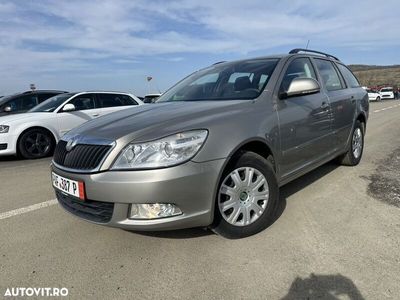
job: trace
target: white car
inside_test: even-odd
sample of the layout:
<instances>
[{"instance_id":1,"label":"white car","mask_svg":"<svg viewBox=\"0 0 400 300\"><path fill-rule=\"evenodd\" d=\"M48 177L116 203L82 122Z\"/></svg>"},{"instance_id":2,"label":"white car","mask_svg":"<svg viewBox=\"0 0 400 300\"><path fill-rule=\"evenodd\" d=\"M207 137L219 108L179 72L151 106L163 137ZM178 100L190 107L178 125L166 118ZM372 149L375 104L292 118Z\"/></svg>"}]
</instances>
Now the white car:
<instances>
[{"instance_id":1,"label":"white car","mask_svg":"<svg viewBox=\"0 0 400 300\"><path fill-rule=\"evenodd\" d=\"M394 96L394 91L392 87L385 87L380 90L381 98L384 99L392 99L396 98Z\"/></svg>"},{"instance_id":2,"label":"white car","mask_svg":"<svg viewBox=\"0 0 400 300\"><path fill-rule=\"evenodd\" d=\"M368 93L369 101L381 101L381 95L380 93L370 89L366 89L367 93Z\"/></svg>"},{"instance_id":3,"label":"white car","mask_svg":"<svg viewBox=\"0 0 400 300\"><path fill-rule=\"evenodd\" d=\"M55 96L43 102L26 113L0 117L0 155L13 155L18 154L23 157L28 159L39 158L51 155L59 139L67 132L85 122L106 114L131 107L135 105L143 105L142 101L132 94L113 92L81 92L79 93L66 93Z\"/></svg>"}]
</instances>

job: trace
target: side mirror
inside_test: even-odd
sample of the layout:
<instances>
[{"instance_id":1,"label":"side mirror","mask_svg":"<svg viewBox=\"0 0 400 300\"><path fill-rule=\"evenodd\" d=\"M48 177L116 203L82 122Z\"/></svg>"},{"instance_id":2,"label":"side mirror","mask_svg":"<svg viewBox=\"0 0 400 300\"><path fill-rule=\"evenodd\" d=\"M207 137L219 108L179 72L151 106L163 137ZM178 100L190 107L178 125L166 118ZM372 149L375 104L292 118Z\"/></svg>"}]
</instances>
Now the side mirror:
<instances>
[{"instance_id":1,"label":"side mirror","mask_svg":"<svg viewBox=\"0 0 400 300\"><path fill-rule=\"evenodd\" d=\"M67 103L63 108L62 111L65 112L69 112L74 111L76 110L75 105L71 103Z\"/></svg>"},{"instance_id":2,"label":"side mirror","mask_svg":"<svg viewBox=\"0 0 400 300\"><path fill-rule=\"evenodd\" d=\"M280 98L283 99L291 97L308 95L320 92L320 87L319 83L315 79L309 78L297 78L293 79L287 91L285 92L280 93Z\"/></svg>"},{"instance_id":3,"label":"side mirror","mask_svg":"<svg viewBox=\"0 0 400 300\"><path fill-rule=\"evenodd\" d=\"M7 106L4 108L4 112L12 112L12 107L11 106Z\"/></svg>"}]
</instances>

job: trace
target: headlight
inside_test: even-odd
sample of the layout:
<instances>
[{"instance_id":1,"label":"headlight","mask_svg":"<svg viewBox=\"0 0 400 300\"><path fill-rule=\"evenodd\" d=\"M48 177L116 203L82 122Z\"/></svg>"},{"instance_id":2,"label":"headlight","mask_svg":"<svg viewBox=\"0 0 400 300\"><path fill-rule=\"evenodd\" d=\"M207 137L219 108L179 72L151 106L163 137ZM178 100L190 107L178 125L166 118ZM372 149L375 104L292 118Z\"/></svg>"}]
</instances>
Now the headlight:
<instances>
[{"instance_id":1,"label":"headlight","mask_svg":"<svg viewBox=\"0 0 400 300\"><path fill-rule=\"evenodd\" d=\"M205 141L208 133L207 130L195 130L175 134L155 141L140 143L132 143L130 144L122 150L112 168L113 169L149 169L173 166L187 161L195 156Z\"/></svg>"},{"instance_id":2,"label":"headlight","mask_svg":"<svg viewBox=\"0 0 400 300\"><path fill-rule=\"evenodd\" d=\"M0 133L8 133L9 129L9 126L4 125L0 125Z\"/></svg>"}]
</instances>

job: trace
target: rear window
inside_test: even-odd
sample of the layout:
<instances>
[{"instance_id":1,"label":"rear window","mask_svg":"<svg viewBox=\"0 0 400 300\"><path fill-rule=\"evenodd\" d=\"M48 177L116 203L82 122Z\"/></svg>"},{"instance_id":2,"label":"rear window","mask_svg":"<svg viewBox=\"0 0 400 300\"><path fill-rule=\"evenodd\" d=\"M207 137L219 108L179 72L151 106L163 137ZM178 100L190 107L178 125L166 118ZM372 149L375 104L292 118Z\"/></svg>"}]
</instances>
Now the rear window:
<instances>
[{"instance_id":1,"label":"rear window","mask_svg":"<svg viewBox=\"0 0 400 300\"><path fill-rule=\"evenodd\" d=\"M353 88L360 87L360 83L359 82L353 73L345 66L341 64L337 64L338 67L346 82L347 86Z\"/></svg>"}]
</instances>

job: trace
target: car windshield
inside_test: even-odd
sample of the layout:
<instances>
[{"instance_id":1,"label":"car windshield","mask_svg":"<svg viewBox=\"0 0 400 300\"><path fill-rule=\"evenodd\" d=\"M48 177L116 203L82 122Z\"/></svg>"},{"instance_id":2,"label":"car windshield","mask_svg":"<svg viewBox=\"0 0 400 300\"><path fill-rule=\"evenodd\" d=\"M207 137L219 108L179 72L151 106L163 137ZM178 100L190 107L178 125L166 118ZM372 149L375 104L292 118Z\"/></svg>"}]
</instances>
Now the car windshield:
<instances>
[{"instance_id":1,"label":"car windshield","mask_svg":"<svg viewBox=\"0 0 400 300\"><path fill-rule=\"evenodd\" d=\"M57 95L50 98L35 107L28 112L53 112L63 103L69 98L76 94L74 93L65 93L63 94Z\"/></svg>"},{"instance_id":2,"label":"car windshield","mask_svg":"<svg viewBox=\"0 0 400 300\"><path fill-rule=\"evenodd\" d=\"M241 61L237 62L216 64L208 68L196 72L190 75L178 83L162 95L156 102L193 101L228 100L253 99L259 96L265 87L275 68L279 59L255 59L253 60Z\"/></svg>"},{"instance_id":3,"label":"car windshield","mask_svg":"<svg viewBox=\"0 0 400 300\"><path fill-rule=\"evenodd\" d=\"M382 91L380 92L390 92L394 91L390 88L384 88L380 90Z\"/></svg>"}]
</instances>

